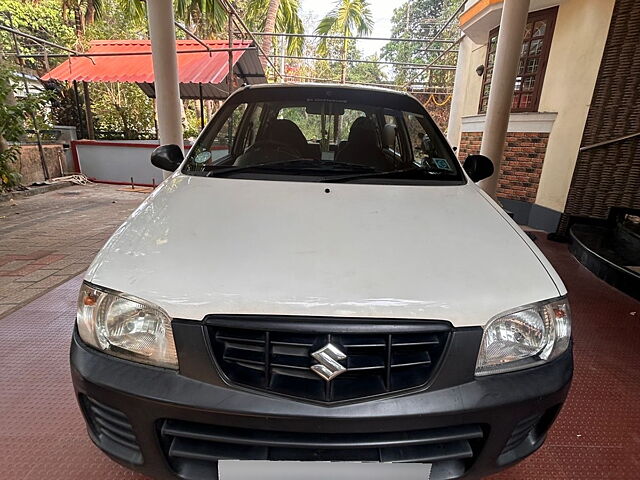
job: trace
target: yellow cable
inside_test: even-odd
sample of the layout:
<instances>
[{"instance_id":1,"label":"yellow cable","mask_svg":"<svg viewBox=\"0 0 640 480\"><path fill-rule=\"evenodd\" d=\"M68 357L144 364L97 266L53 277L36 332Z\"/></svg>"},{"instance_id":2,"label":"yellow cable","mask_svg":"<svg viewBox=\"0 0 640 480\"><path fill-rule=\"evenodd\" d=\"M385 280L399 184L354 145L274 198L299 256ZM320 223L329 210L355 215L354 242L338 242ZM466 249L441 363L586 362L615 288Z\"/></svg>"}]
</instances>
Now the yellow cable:
<instances>
[{"instance_id":1,"label":"yellow cable","mask_svg":"<svg viewBox=\"0 0 640 480\"><path fill-rule=\"evenodd\" d=\"M444 101L440 103L436 101L432 93L431 98L433 98L434 104L437 106L443 106L447 104L451 99L451 95L447 95L447 96Z\"/></svg>"}]
</instances>

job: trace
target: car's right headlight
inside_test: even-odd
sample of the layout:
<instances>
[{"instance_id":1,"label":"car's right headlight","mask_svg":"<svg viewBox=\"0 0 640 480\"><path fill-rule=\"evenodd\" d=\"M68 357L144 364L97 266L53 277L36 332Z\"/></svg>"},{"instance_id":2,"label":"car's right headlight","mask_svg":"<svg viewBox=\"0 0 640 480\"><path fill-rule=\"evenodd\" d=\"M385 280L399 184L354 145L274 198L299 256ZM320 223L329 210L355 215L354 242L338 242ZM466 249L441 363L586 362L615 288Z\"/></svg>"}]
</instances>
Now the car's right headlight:
<instances>
[{"instance_id":1,"label":"car's right headlight","mask_svg":"<svg viewBox=\"0 0 640 480\"><path fill-rule=\"evenodd\" d=\"M128 360L163 367L178 369L178 363L171 325L171 319L163 309L147 301L118 292L84 283L81 288L78 301L77 320L78 333L85 343L105 353Z\"/></svg>"},{"instance_id":2,"label":"car's right headlight","mask_svg":"<svg viewBox=\"0 0 640 480\"><path fill-rule=\"evenodd\" d=\"M498 316L491 320L485 327L476 367L476 375L480 376L507 372L531 367L550 361L565 352L570 344L571 330L570 310L566 297L523 307Z\"/></svg>"}]
</instances>

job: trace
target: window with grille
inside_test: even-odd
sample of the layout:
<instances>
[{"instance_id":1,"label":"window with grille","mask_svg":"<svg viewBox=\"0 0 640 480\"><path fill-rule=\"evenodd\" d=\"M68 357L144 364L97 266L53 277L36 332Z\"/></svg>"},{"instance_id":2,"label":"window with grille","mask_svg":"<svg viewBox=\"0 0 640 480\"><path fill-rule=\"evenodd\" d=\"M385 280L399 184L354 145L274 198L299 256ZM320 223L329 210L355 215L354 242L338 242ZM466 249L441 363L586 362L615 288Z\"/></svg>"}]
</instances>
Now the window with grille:
<instances>
[{"instance_id":1,"label":"window with grille","mask_svg":"<svg viewBox=\"0 0 640 480\"><path fill-rule=\"evenodd\" d=\"M537 111L549 54L558 7L548 9L534 12L529 14L521 49L521 53L515 85L512 103L512 112L528 112ZM479 110L480 113L486 113L494 66L499 27L490 32L487 48L486 66L482 86Z\"/></svg>"}]
</instances>

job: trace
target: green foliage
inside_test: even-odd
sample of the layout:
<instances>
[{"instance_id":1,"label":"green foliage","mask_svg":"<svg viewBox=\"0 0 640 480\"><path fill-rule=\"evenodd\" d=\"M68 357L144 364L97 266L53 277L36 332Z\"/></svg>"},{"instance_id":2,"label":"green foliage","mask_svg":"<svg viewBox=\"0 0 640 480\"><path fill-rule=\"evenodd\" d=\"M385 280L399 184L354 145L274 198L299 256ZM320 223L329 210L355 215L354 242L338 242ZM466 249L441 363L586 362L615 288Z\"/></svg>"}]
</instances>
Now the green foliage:
<instances>
[{"instance_id":1,"label":"green foliage","mask_svg":"<svg viewBox=\"0 0 640 480\"><path fill-rule=\"evenodd\" d=\"M51 115L54 125L76 126L78 137L81 133L80 122L86 123L83 115L80 119L78 113L78 108L76 107L74 90L72 86L68 86L58 82L49 82L48 87L51 91ZM82 96L79 102L83 102Z\"/></svg>"},{"instance_id":2,"label":"green foliage","mask_svg":"<svg viewBox=\"0 0 640 480\"><path fill-rule=\"evenodd\" d=\"M362 83L382 83L386 81L386 76L384 72L380 67L380 64L370 63L352 63L348 70L347 77L347 81ZM377 55L366 57L367 60L378 61L379 59Z\"/></svg>"},{"instance_id":3,"label":"green foliage","mask_svg":"<svg viewBox=\"0 0 640 480\"><path fill-rule=\"evenodd\" d=\"M334 34L346 36L365 36L371 33L373 26L373 21L371 12L367 0L338 0L334 5L333 9L320 21L315 31L318 35L325 35ZM326 38L319 45L318 50L320 54L326 54L327 50ZM343 52L346 52L348 46L346 39L344 42Z\"/></svg>"},{"instance_id":4,"label":"green foliage","mask_svg":"<svg viewBox=\"0 0 640 480\"><path fill-rule=\"evenodd\" d=\"M14 28L46 40L66 46L72 47L75 42L74 30L64 22L61 16L60 0L0 0L0 12L10 12ZM0 46L4 52L14 51L14 46L12 34L2 31L0 35ZM21 52L30 54L43 53L42 47L36 47L33 43L20 41ZM32 68L39 66L39 62L29 59L25 59L25 66ZM4 16L1 21L6 25L10 24L8 19ZM49 48L48 53L60 53Z\"/></svg>"},{"instance_id":5,"label":"green foliage","mask_svg":"<svg viewBox=\"0 0 640 480\"><path fill-rule=\"evenodd\" d=\"M300 4L300 0L281 0L276 18L275 31L300 34L304 33L304 26L302 20L299 15ZM250 29L254 31L264 31L269 4L269 0L249 0L244 2L245 21ZM299 37L289 37L287 40L287 54L292 55L300 55L303 47L303 38Z\"/></svg>"},{"instance_id":6,"label":"green foliage","mask_svg":"<svg viewBox=\"0 0 640 480\"><path fill-rule=\"evenodd\" d=\"M184 24L193 32L201 36L210 37L216 33L226 32L227 28L227 16L224 8L219 0L175 0L174 4L176 19Z\"/></svg>"},{"instance_id":7,"label":"green foliage","mask_svg":"<svg viewBox=\"0 0 640 480\"><path fill-rule=\"evenodd\" d=\"M124 132L124 139L136 139L146 137L155 130L155 117L153 101L147 97L137 85L124 83L98 83L90 85L95 126L96 130L111 132Z\"/></svg>"},{"instance_id":8,"label":"green foliage","mask_svg":"<svg viewBox=\"0 0 640 480\"><path fill-rule=\"evenodd\" d=\"M8 142L18 142L25 135L27 117L30 112L36 112L42 108L47 98L47 94L32 95L24 98L16 99L13 95L13 83L15 79L13 71L6 62L0 62L0 191L4 191L20 184L20 175L13 167L19 157L20 150L18 145L12 145Z\"/></svg>"},{"instance_id":9,"label":"green foliage","mask_svg":"<svg viewBox=\"0 0 640 480\"><path fill-rule=\"evenodd\" d=\"M408 0L399 7L395 9L392 18L392 28L391 37L398 38L415 38L426 39L433 38L438 31L441 24L447 21L449 17L453 14L460 4L460 0ZM412 42L390 42L384 47L382 57L386 60L407 63L429 63L437 57L438 53L422 51L427 44ZM419 75L420 71L415 69L408 69L401 67L395 67L394 70L396 83L404 83ZM431 80L434 84L443 85L451 81L445 72L432 72ZM439 42L435 42L428 48L433 49L445 49L450 45ZM441 37L453 38L453 34L445 32Z\"/></svg>"},{"instance_id":10,"label":"green foliage","mask_svg":"<svg viewBox=\"0 0 640 480\"><path fill-rule=\"evenodd\" d=\"M128 0L102 0L102 15L98 20L87 26L83 38L86 48L90 40L107 39L147 39L147 30L146 13L143 9L141 16L131 16L127 8ZM137 0L133 0L135 4L144 5L144 3Z\"/></svg>"}]
</instances>

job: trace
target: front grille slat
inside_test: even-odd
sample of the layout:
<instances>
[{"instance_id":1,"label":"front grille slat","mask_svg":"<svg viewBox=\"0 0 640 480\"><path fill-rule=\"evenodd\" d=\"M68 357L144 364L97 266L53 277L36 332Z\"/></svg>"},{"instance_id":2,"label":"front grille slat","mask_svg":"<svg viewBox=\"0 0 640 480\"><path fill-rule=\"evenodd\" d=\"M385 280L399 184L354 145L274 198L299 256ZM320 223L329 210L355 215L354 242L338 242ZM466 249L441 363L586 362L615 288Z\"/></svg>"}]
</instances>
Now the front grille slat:
<instances>
[{"instance_id":1,"label":"front grille slat","mask_svg":"<svg viewBox=\"0 0 640 480\"><path fill-rule=\"evenodd\" d=\"M308 369L304 368L296 367L280 367L274 366L271 370L272 379L281 376L293 377L302 379L311 380L315 382L317 375Z\"/></svg>"},{"instance_id":2,"label":"front grille slat","mask_svg":"<svg viewBox=\"0 0 640 480\"><path fill-rule=\"evenodd\" d=\"M99 402L85 395L80 395L80 402L91 427L95 441L105 450L112 455L135 464L141 464L143 461L142 453L138 444L133 428L126 415L122 412Z\"/></svg>"},{"instance_id":3,"label":"front grille slat","mask_svg":"<svg viewBox=\"0 0 640 480\"><path fill-rule=\"evenodd\" d=\"M212 442L232 443L241 445L258 446L321 449L356 448L371 448L404 447L418 445L453 443L482 438L484 434L479 426L464 426L400 432L352 433L353 434L317 433L310 434L295 432L256 430L250 432L241 428L194 424L172 420L166 420L161 427L161 433L168 436L201 440Z\"/></svg>"},{"instance_id":4,"label":"front grille slat","mask_svg":"<svg viewBox=\"0 0 640 480\"><path fill-rule=\"evenodd\" d=\"M105 421L98 417L96 417L95 420L100 427L103 433L109 433L116 436L116 437L121 438L123 442L126 442L130 445L136 445L136 438L134 434L128 429L117 428Z\"/></svg>"},{"instance_id":5,"label":"front grille slat","mask_svg":"<svg viewBox=\"0 0 640 480\"><path fill-rule=\"evenodd\" d=\"M169 453L170 458L179 458L191 460L202 460L212 462L216 462L220 460L257 460L266 459L267 452L267 448L243 448L241 452L233 446L225 445L218 445L206 443L181 438L177 438L173 440Z\"/></svg>"},{"instance_id":6,"label":"front grille slat","mask_svg":"<svg viewBox=\"0 0 640 480\"><path fill-rule=\"evenodd\" d=\"M503 447L503 452L509 451L518 446L525 440L536 424L537 424L541 417L542 416L537 414L526 418L522 420L517 424L512 433L504 448Z\"/></svg>"},{"instance_id":7,"label":"front grille slat","mask_svg":"<svg viewBox=\"0 0 640 480\"><path fill-rule=\"evenodd\" d=\"M164 420L160 426L159 433L168 459L175 471L181 472L194 465L207 471L206 464L214 465L218 460L257 460L387 462L416 462L431 463L437 466L439 462L446 463L448 470L463 474L480 450L484 436L484 429L479 425L461 425L449 427L407 431L355 433L350 434L332 433L275 431L194 423L177 420Z\"/></svg>"},{"instance_id":8,"label":"front grille slat","mask_svg":"<svg viewBox=\"0 0 640 480\"><path fill-rule=\"evenodd\" d=\"M473 458L473 451L468 442L454 442L454 443L443 445L427 445L423 447L409 447L400 452L395 449L383 449L381 452L381 462L409 463L432 463L449 460L463 460Z\"/></svg>"},{"instance_id":9,"label":"front grille slat","mask_svg":"<svg viewBox=\"0 0 640 480\"><path fill-rule=\"evenodd\" d=\"M111 424L117 425L124 430L129 429L130 425L125 416L124 420L122 417L114 415L109 411L91 406L90 409L92 414L96 420L100 419L106 423Z\"/></svg>"},{"instance_id":10,"label":"front grille slat","mask_svg":"<svg viewBox=\"0 0 640 480\"><path fill-rule=\"evenodd\" d=\"M327 321L315 324L309 319L291 320L289 327L265 318L264 322L237 322L240 326L219 325L214 321L208 321L208 334L218 367L229 381L245 387L321 402L336 402L382 395L424 386L429 382L444 352L451 328L442 322L406 323L400 321L383 325L372 321L368 332L362 323L354 325L346 321L334 326L335 332L328 332ZM348 357L338 362L348 370L327 383L310 368L318 363L311 354L323 348L330 342ZM301 380L287 384L286 378Z\"/></svg>"}]
</instances>

